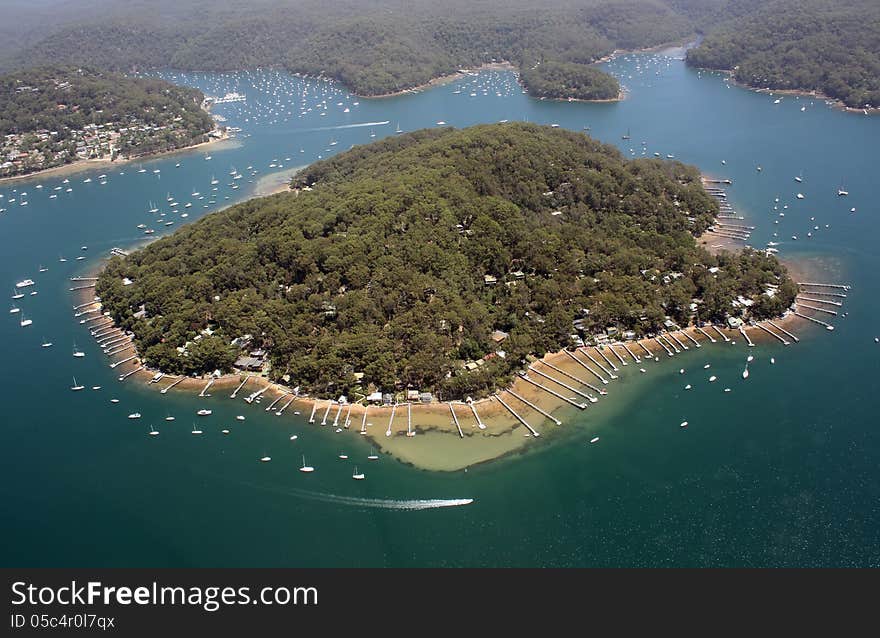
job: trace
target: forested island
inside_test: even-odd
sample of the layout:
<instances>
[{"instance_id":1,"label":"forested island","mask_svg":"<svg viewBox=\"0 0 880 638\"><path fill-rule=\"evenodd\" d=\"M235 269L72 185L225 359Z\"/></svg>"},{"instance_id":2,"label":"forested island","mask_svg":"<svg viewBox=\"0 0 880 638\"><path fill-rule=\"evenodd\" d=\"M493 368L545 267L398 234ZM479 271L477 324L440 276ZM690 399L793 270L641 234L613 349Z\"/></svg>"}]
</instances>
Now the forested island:
<instances>
[{"instance_id":1,"label":"forested island","mask_svg":"<svg viewBox=\"0 0 880 638\"><path fill-rule=\"evenodd\" d=\"M34 68L0 76L0 177L19 176L84 160L127 158L180 148L206 141L214 126L212 118L201 106L204 97L199 90L175 85L161 80L128 78L120 74L70 66L53 66Z\"/></svg>"},{"instance_id":2,"label":"forested island","mask_svg":"<svg viewBox=\"0 0 880 638\"><path fill-rule=\"evenodd\" d=\"M295 191L249 201L212 214L124 258L113 257L99 277L96 292L119 327L132 331L145 364L169 373L188 374L230 370L244 353L267 358L270 376L317 396L414 388L445 398L480 397L509 383L528 355L542 355L606 332L634 338L665 327L739 316L757 319L781 314L794 298L795 286L777 259L757 251L709 255L694 239L711 226L719 206L703 189L697 169L671 160L623 158L620 152L585 135L538 125L511 123L452 129L422 130L362 146L310 166L294 178Z\"/></svg>"},{"instance_id":3,"label":"forested island","mask_svg":"<svg viewBox=\"0 0 880 638\"><path fill-rule=\"evenodd\" d=\"M696 67L732 71L736 80L751 87L816 92L839 101L851 108L880 108L880 3L875 0L777 0L720 24L709 33L699 46L687 52L687 62Z\"/></svg>"}]
</instances>

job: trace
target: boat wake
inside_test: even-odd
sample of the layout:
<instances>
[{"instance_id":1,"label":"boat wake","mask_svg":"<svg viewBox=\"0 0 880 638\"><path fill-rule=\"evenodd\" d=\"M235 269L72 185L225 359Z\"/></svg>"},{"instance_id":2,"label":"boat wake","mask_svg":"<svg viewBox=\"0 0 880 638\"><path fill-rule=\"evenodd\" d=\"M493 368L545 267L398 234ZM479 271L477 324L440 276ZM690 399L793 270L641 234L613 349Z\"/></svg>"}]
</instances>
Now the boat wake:
<instances>
[{"instance_id":1,"label":"boat wake","mask_svg":"<svg viewBox=\"0 0 880 638\"><path fill-rule=\"evenodd\" d=\"M473 503L474 499L468 498L446 499L376 499L344 496L325 493L312 492L301 490L291 490L298 496L312 500L330 503L361 507L392 510L414 511L468 505Z\"/></svg>"},{"instance_id":2,"label":"boat wake","mask_svg":"<svg viewBox=\"0 0 880 638\"><path fill-rule=\"evenodd\" d=\"M390 121L383 121L379 122L374 122L358 123L334 126L319 127L303 129L297 129L296 132L311 132L343 129L378 126L382 126L390 124Z\"/></svg>"}]
</instances>

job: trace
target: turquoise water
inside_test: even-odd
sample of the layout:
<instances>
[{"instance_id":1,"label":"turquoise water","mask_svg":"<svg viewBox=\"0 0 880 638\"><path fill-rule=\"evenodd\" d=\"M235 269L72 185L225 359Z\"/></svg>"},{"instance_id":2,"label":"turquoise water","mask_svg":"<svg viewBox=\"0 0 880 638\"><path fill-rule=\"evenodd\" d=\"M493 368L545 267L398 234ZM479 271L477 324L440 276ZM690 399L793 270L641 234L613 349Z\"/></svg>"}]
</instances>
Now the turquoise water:
<instances>
[{"instance_id":1,"label":"turquoise water","mask_svg":"<svg viewBox=\"0 0 880 638\"><path fill-rule=\"evenodd\" d=\"M34 325L22 328L17 314L0 323L4 351L2 452L4 520L0 564L29 566L586 565L880 565L880 435L877 428L880 317L874 158L880 135L880 118L842 113L817 100L773 97L727 86L722 77L688 70L673 52L622 56L605 65L628 87L628 99L614 104L557 103L529 99L508 72L490 72L425 92L382 100L357 99L334 85L269 72L223 75L166 75L219 96L235 89L248 95L248 102L218 105L214 111L242 130L236 141L142 163L92 169L69 176L72 192L54 191L63 177L49 177L0 186L0 235L3 239L0 275L10 296L15 282L30 276L39 294L15 301ZM93 267L114 246L129 246L145 238L136 225L146 222L160 234L253 193L259 178L392 133L445 123L458 127L504 119L554 123L618 145L627 154L669 154L733 181L729 196L755 229L752 245L778 240L781 257L804 261L819 280L853 284L834 333L795 323L800 345L707 345L613 382L607 400L583 414L562 413L563 427L542 426L544 437L521 454L452 474L420 471L386 457L368 462L369 445L358 437L309 426L290 409L281 419L216 390L210 399L171 393L161 396L131 382L120 383L84 326L73 319L69 277ZM176 224L167 228L145 212L151 200ZM204 436L189 433L200 407L212 408L213 416L199 420ZM209 194L212 174L219 180L215 205L190 194ZM748 382L739 377L747 354L755 354ZM361 483L350 479L353 462L368 475ZM303 453L316 473L297 473ZM169 192L181 204L175 214L165 202ZM82 360L71 357L74 342L87 354ZM70 392L73 375L87 390ZM835 195L841 183L852 193L845 199ZM708 384L706 362L720 382ZM445 500L474 498L466 507ZM245 176L233 183L232 166ZM146 436L152 423L162 435Z\"/></svg>"}]
</instances>

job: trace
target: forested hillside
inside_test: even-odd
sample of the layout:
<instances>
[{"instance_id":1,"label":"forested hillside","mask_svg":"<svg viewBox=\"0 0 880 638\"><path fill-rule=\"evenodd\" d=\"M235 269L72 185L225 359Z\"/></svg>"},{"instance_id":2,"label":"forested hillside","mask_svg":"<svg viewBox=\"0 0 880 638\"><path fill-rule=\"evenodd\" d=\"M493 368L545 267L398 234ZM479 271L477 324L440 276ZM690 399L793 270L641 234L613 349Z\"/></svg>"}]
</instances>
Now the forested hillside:
<instances>
[{"instance_id":1,"label":"forested hillside","mask_svg":"<svg viewBox=\"0 0 880 638\"><path fill-rule=\"evenodd\" d=\"M187 373L229 369L237 354L231 340L247 335L269 354L274 378L290 375L291 382L319 395L349 392L359 382L387 390L407 386L432 390L444 397L478 396L506 384L525 356L560 349L577 329L586 337L611 325L644 333L661 327L668 316L683 325L694 319L724 319L737 295L754 298L754 316L776 315L790 303L794 290L778 260L758 252L712 257L697 246L694 238L711 224L718 206L700 185L698 170L676 162L647 159L625 160L617 150L581 134L541 126L511 123L452 129L425 130L358 147L309 167L294 180L295 192L249 201L210 215L124 259L112 258L95 290L119 325L133 330L144 361L165 371ZM463 362L482 358L487 364L474 371L465 370ZM766 285L782 285L776 297L765 296ZM496 329L508 334L501 344L491 338Z\"/></svg>"},{"instance_id":2,"label":"forested hillside","mask_svg":"<svg viewBox=\"0 0 880 638\"><path fill-rule=\"evenodd\" d=\"M875 0L777 0L725 23L710 32L698 47L689 51L687 58L689 64L705 68L731 70L738 81L756 88L789 89L816 91L856 108L880 107L880 3Z\"/></svg>"}]
</instances>

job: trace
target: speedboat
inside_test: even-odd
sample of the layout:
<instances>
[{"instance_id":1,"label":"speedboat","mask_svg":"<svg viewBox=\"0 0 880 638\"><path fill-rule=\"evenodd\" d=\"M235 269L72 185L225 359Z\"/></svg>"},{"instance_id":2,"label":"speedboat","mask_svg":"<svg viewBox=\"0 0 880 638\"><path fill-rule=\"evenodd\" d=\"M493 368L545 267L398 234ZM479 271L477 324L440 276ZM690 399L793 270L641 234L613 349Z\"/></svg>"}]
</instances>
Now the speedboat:
<instances>
[{"instance_id":1,"label":"speedboat","mask_svg":"<svg viewBox=\"0 0 880 638\"><path fill-rule=\"evenodd\" d=\"M136 412L128 415L128 418L131 419L137 419L141 418L141 414L137 412Z\"/></svg>"},{"instance_id":2,"label":"speedboat","mask_svg":"<svg viewBox=\"0 0 880 638\"><path fill-rule=\"evenodd\" d=\"M202 416L212 415L212 410L206 409L202 409L198 410L197 415Z\"/></svg>"}]
</instances>

